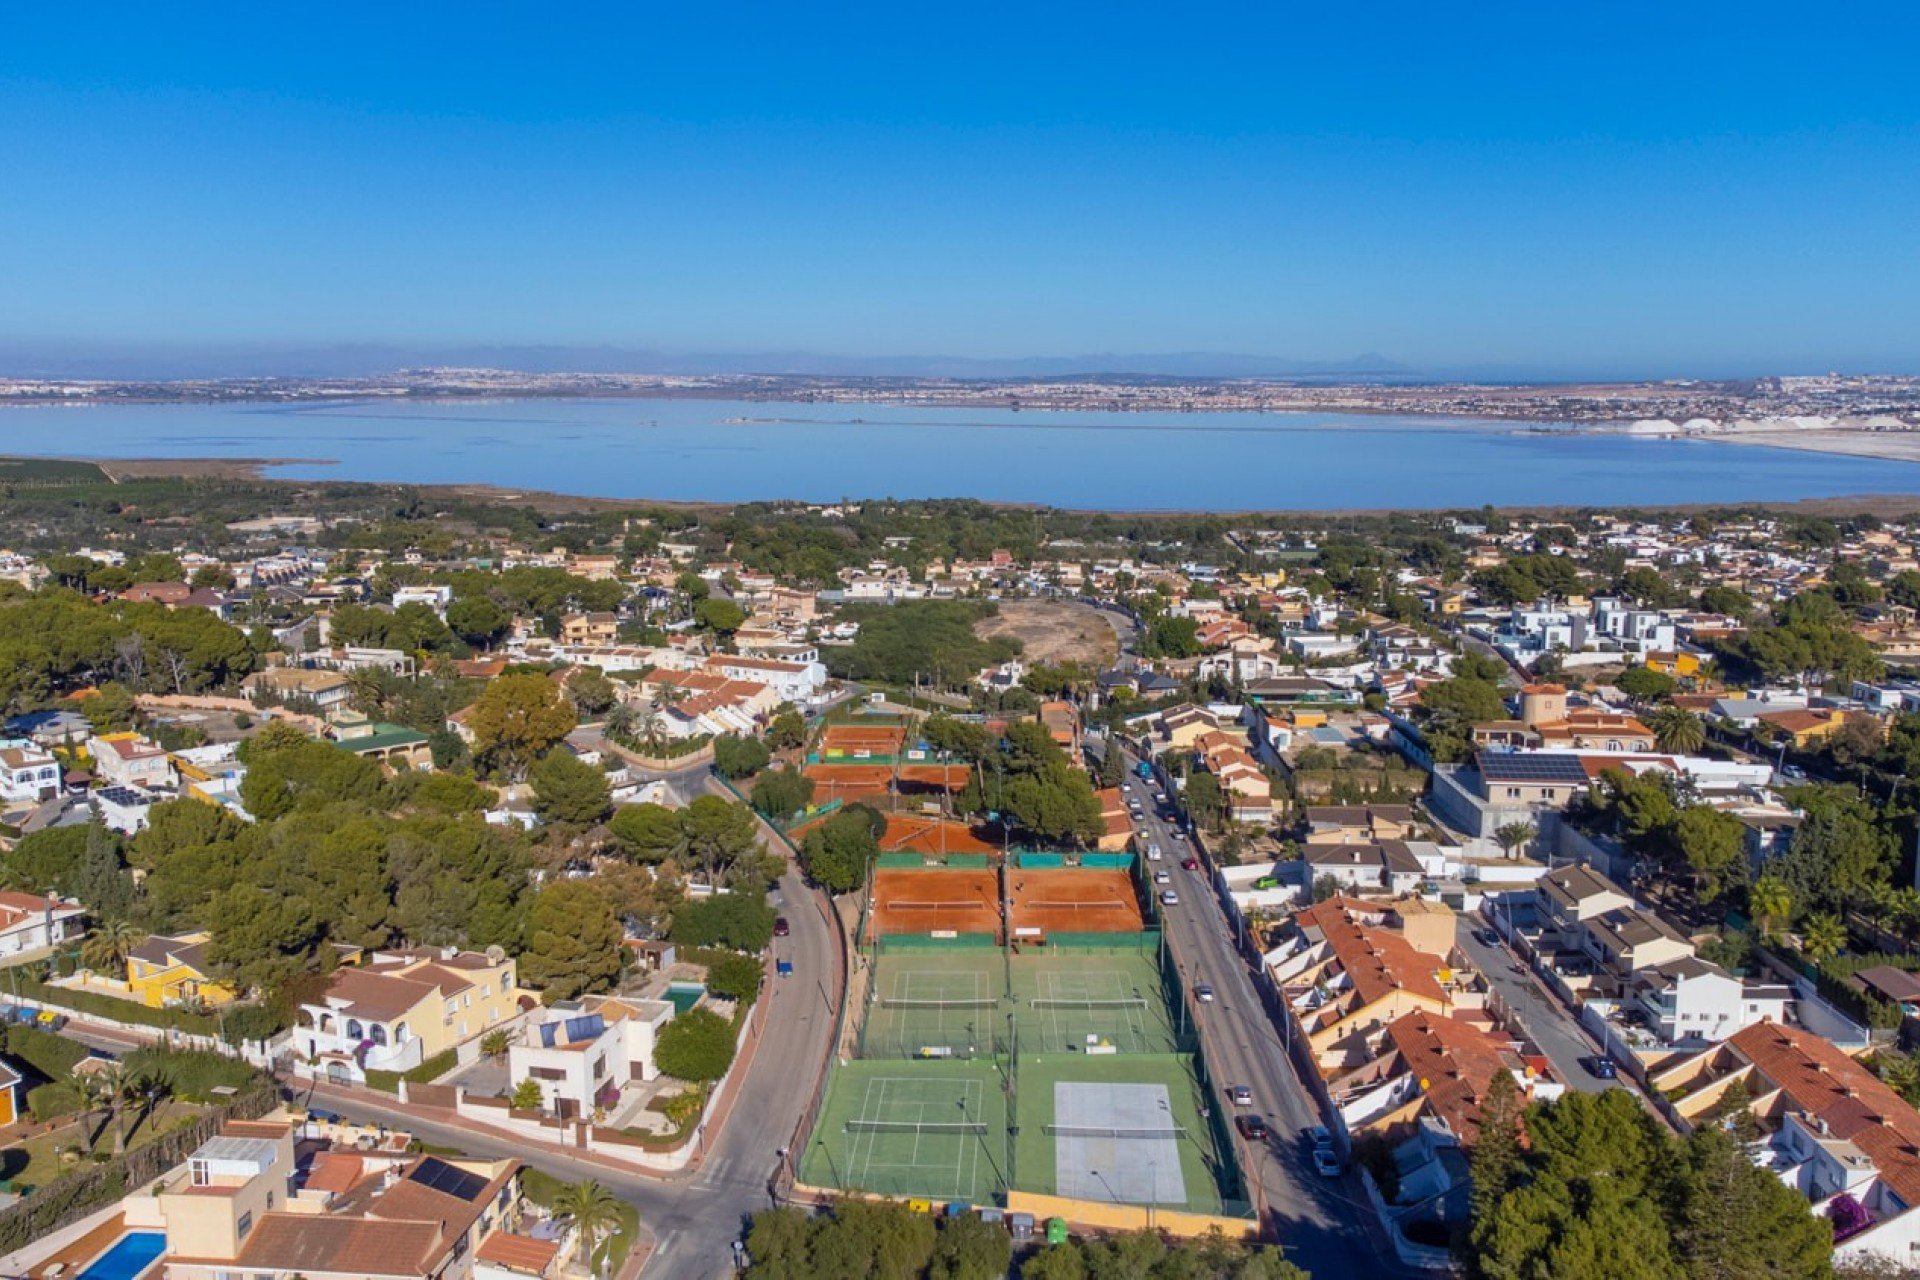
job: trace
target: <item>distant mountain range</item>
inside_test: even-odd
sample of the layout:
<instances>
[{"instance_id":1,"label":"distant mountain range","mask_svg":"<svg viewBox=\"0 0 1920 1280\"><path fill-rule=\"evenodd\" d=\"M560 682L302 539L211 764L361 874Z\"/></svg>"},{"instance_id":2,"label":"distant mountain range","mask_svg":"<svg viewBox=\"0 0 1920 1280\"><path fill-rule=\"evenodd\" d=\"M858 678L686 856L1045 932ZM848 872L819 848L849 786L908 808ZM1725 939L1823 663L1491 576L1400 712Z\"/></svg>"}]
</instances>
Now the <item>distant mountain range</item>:
<instances>
[{"instance_id":1,"label":"distant mountain range","mask_svg":"<svg viewBox=\"0 0 1920 1280\"><path fill-rule=\"evenodd\" d=\"M369 377L417 367L482 367L538 373L665 374L700 375L739 374L890 378L1061 378L1079 375L1208 379L1250 377L1356 381L1412 378L1417 372L1383 356L1368 354L1344 360L1311 361L1226 353L1100 354L996 359L946 356L835 356L801 352L677 353L598 346L525 345L445 346L390 344L280 345L44 344L0 341L0 376L152 381L156 380L267 377Z\"/></svg>"}]
</instances>

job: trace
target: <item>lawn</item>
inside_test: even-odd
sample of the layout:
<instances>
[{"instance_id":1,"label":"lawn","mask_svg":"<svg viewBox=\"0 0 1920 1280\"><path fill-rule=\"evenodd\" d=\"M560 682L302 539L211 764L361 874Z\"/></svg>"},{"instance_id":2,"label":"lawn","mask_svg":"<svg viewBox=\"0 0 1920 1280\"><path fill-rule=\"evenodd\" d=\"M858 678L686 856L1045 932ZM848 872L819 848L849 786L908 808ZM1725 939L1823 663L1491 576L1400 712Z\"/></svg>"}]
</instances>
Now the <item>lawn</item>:
<instances>
[{"instance_id":1,"label":"lawn","mask_svg":"<svg viewBox=\"0 0 1920 1280\"><path fill-rule=\"evenodd\" d=\"M115 1127L111 1120L96 1116L74 1117L69 1123L27 1139L0 1153L0 1175L11 1181L17 1193L44 1187L62 1176L86 1165L90 1158L104 1159L114 1153ZM158 1104L150 1115L140 1118L136 1110L127 1114L127 1149L139 1148L165 1134L191 1124L207 1112L207 1107L169 1097ZM62 1156L63 1149L79 1145L85 1149L75 1160ZM86 1139L98 1129L97 1140L89 1144Z\"/></svg>"}]
</instances>

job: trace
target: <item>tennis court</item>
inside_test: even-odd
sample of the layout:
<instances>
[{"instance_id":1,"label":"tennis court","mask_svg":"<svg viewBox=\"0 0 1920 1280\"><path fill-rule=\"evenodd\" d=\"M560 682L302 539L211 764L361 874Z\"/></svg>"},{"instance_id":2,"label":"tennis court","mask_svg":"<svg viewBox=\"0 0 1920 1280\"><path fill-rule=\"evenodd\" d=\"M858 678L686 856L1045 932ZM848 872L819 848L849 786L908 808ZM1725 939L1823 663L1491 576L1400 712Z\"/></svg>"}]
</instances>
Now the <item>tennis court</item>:
<instances>
[{"instance_id":1,"label":"tennis court","mask_svg":"<svg viewBox=\"0 0 1920 1280\"><path fill-rule=\"evenodd\" d=\"M954 933L992 935L997 941L1002 936L998 892L998 874L990 868L880 868L874 872L871 911L869 917L869 942L884 935Z\"/></svg>"},{"instance_id":2,"label":"tennis court","mask_svg":"<svg viewBox=\"0 0 1920 1280\"><path fill-rule=\"evenodd\" d=\"M1153 955L1126 951L1062 952L1041 953L1026 949L1009 960L1021 1052L1172 1053L1183 1047L1163 994L1161 978Z\"/></svg>"},{"instance_id":3,"label":"tennis court","mask_svg":"<svg viewBox=\"0 0 1920 1280\"><path fill-rule=\"evenodd\" d=\"M1020 1188L1044 1194L1157 1205L1211 1214L1225 1212L1239 1185L1238 1173L1220 1149L1219 1126L1200 1114L1204 1101L1191 1057L1183 1055L1137 1055L1029 1054L1022 1051L1017 1066L1015 1162Z\"/></svg>"},{"instance_id":4,"label":"tennis court","mask_svg":"<svg viewBox=\"0 0 1920 1280\"><path fill-rule=\"evenodd\" d=\"M1006 1103L1000 1069L989 1063L929 1062L907 1067L892 1063L859 1061L837 1066L820 1119L800 1160L800 1176L808 1185L866 1191L885 1195L987 1204L1004 1194L1010 1155Z\"/></svg>"},{"instance_id":5,"label":"tennis court","mask_svg":"<svg viewBox=\"0 0 1920 1280\"><path fill-rule=\"evenodd\" d=\"M977 947L946 950L885 951L875 958L868 1006L864 1015L859 1043L861 1058L972 1058L1000 1051L1006 1022L1004 957L998 948Z\"/></svg>"},{"instance_id":6,"label":"tennis court","mask_svg":"<svg viewBox=\"0 0 1920 1280\"><path fill-rule=\"evenodd\" d=\"M1146 928L1136 886L1129 871L1111 868L1037 869L1007 868L1008 923L1014 937L1044 936L1049 934L1102 932L1137 933Z\"/></svg>"}]
</instances>

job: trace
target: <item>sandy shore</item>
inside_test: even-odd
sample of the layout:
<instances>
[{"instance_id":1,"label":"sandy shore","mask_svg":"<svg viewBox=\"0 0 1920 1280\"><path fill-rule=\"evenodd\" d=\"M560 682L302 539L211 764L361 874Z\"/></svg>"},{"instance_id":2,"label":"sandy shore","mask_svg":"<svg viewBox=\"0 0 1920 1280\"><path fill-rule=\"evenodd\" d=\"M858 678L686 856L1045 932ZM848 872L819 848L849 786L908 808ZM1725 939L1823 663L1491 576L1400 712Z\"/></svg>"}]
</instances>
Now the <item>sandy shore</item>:
<instances>
[{"instance_id":1,"label":"sandy shore","mask_svg":"<svg viewBox=\"0 0 1920 1280\"><path fill-rule=\"evenodd\" d=\"M1880 459L1903 462L1920 462L1920 431L1880 431L1843 427L1793 430L1734 430L1700 437L1716 442Z\"/></svg>"}]
</instances>

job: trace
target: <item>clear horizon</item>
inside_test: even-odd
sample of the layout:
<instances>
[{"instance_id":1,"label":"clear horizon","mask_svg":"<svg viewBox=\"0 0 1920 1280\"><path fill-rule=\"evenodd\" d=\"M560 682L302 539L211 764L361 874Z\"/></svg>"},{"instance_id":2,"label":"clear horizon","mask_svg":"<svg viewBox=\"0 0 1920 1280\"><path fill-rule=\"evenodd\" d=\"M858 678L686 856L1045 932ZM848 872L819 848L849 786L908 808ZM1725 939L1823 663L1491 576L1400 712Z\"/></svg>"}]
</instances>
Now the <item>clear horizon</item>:
<instances>
[{"instance_id":1,"label":"clear horizon","mask_svg":"<svg viewBox=\"0 0 1920 1280\"><path fill-rule=\"evenodd\" d=\"M513 6L335 7L323 24L246 7L15 14L0 99L16 180L0 205L0 373L34 363L200 361L354 348L370 354L512 348L859 363L909 359L991 362L1192 353L1336 368L1370 353L1427 376L1621 379L1920 369L1920 104L1904 61L1920 30L1911 7L1874 3L1812 17L1796 6L1714 4L1575 10L1387 4L1355 19L1248 7L1175 24L1146 7L905 13L893 7L751 14L589 7L532 16Z\"/></svg>"}]
</instances>

